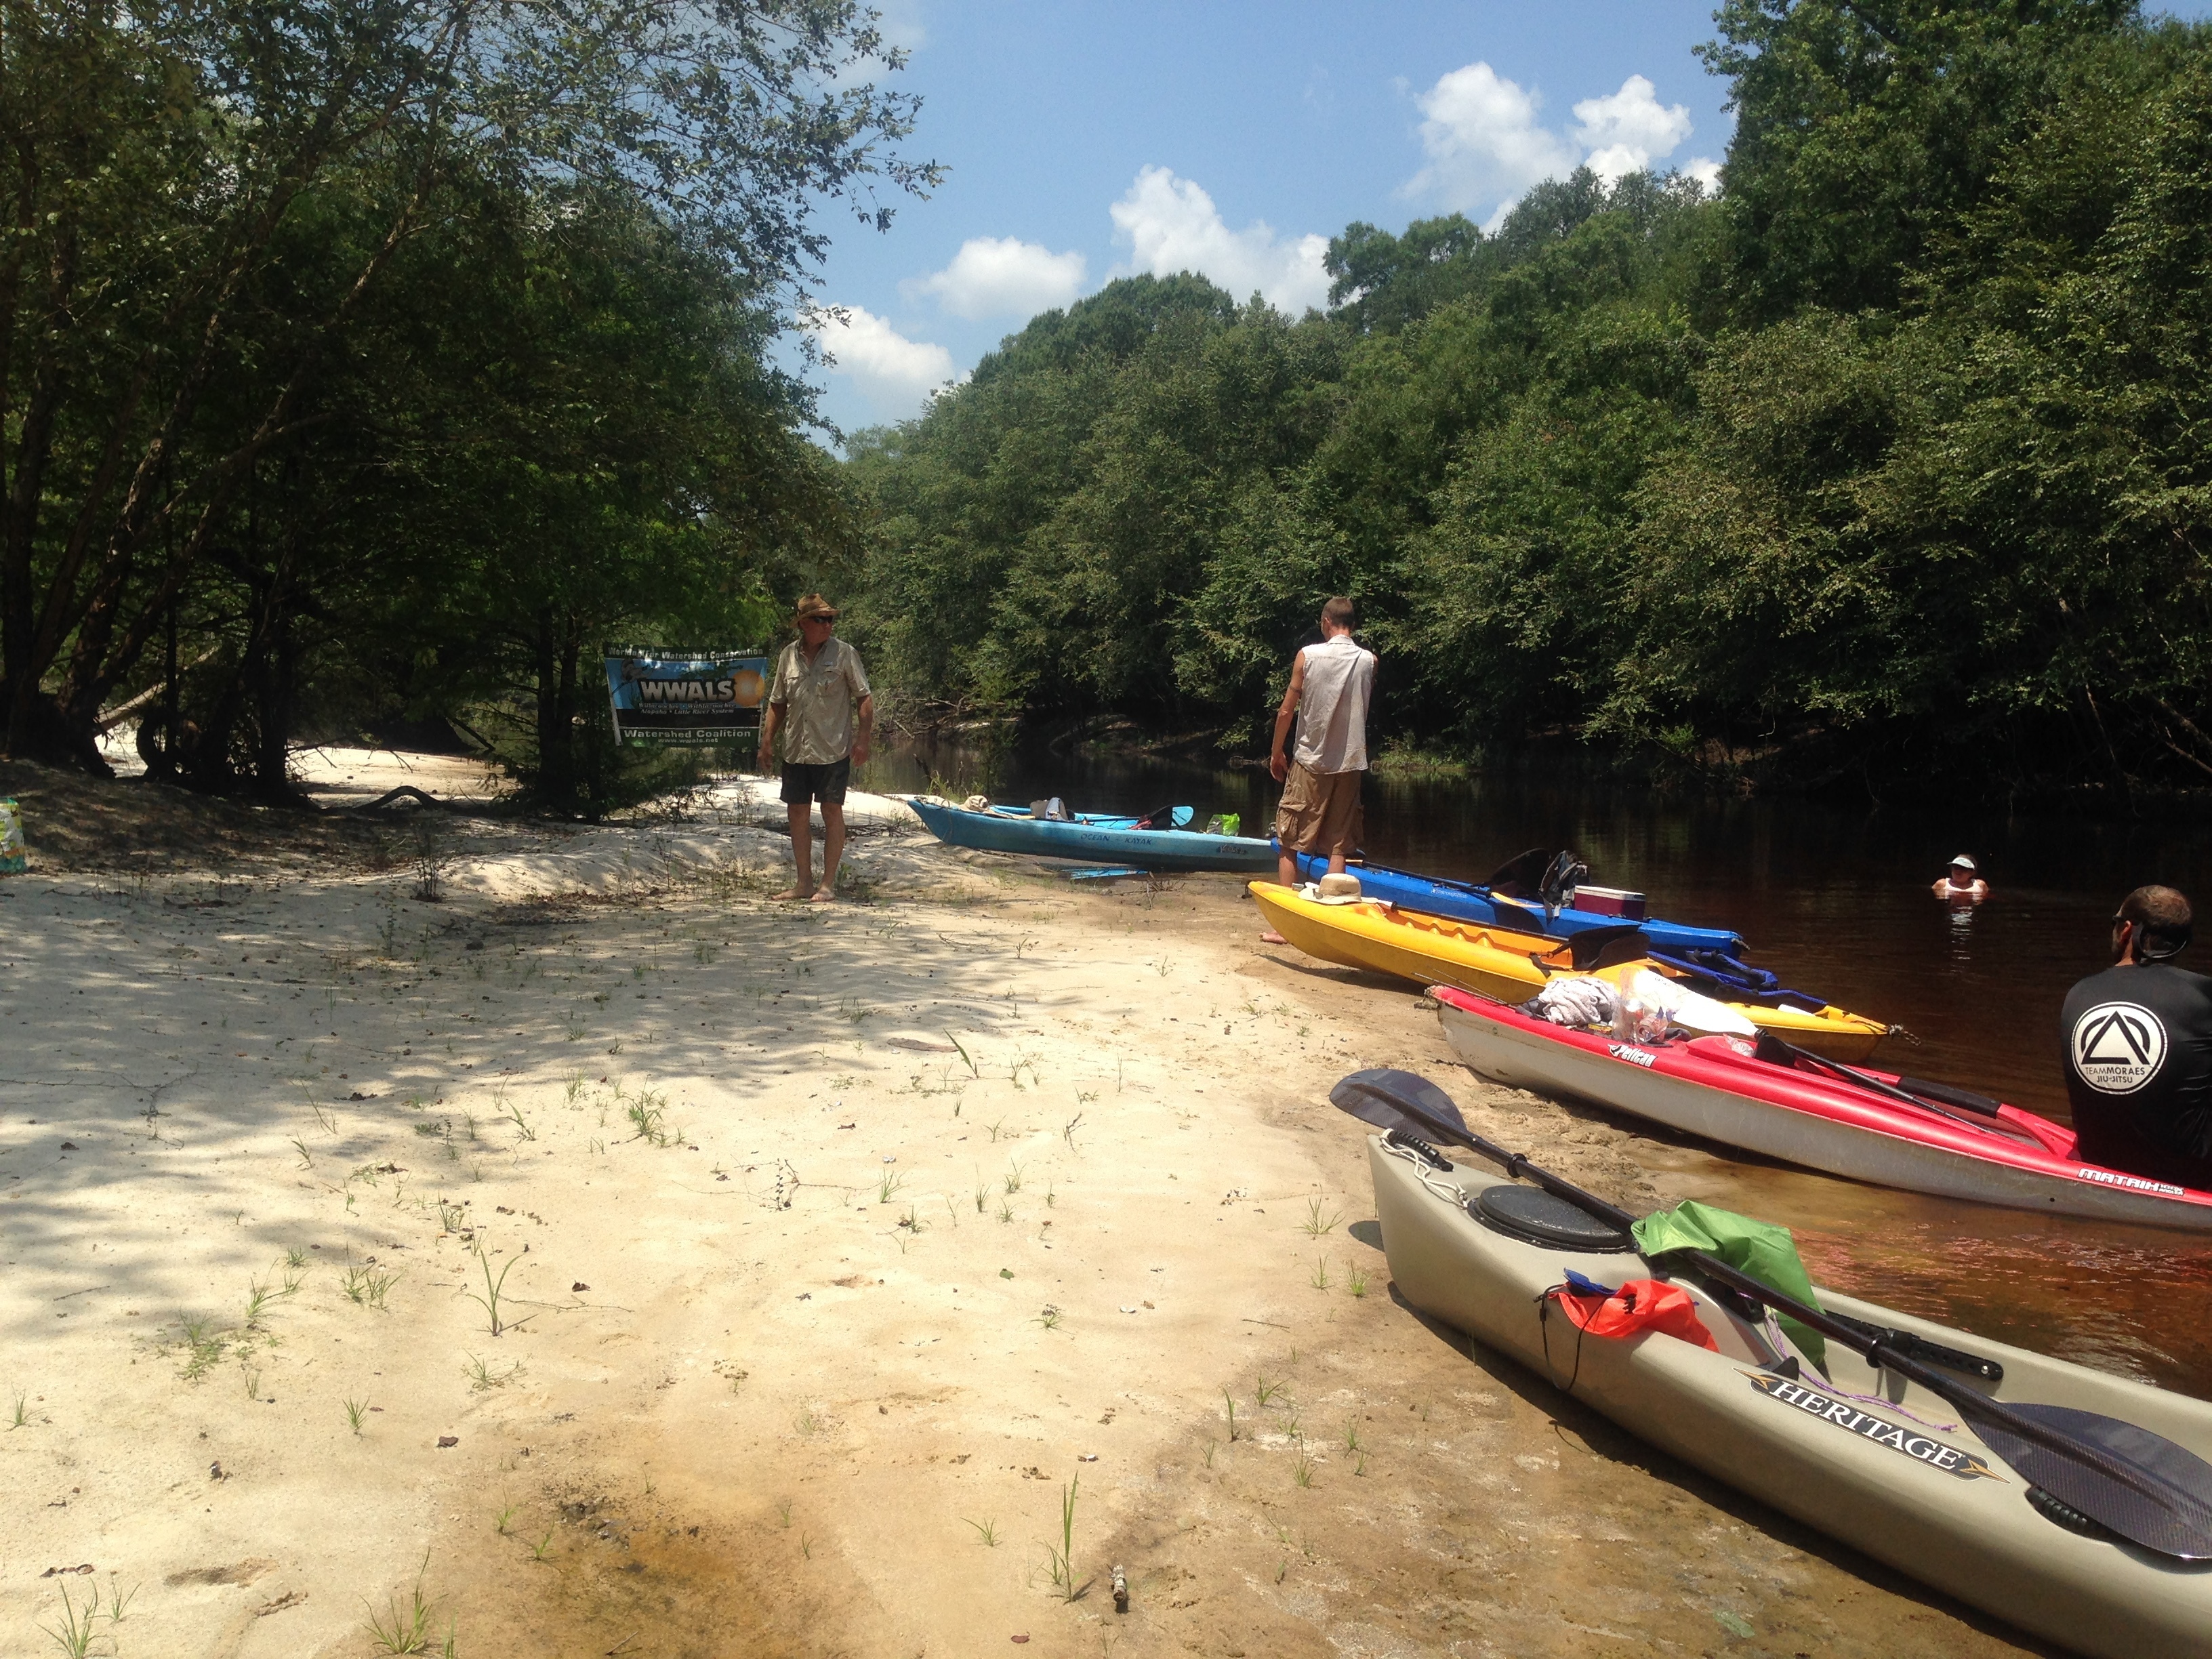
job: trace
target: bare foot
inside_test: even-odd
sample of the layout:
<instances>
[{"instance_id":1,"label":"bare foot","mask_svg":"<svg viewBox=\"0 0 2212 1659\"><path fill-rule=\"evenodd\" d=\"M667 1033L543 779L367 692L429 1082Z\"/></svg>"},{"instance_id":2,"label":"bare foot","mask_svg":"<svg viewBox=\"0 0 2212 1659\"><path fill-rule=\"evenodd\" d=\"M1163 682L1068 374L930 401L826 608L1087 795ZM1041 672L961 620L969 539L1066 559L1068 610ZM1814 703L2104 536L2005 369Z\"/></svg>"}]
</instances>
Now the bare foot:
<instances>
[{"instance_id":1,"label":"bare foot","mask_svg":"<svg viewBox=\"0 0 2212 1659\"><path fill-rule=\"evenodd\" d=\"M825 886L816 890L811 895L810 902L815 903L829 903L836 902L836 896L834 889Z\"/></svg>"},{"instance_id":2,"label":"bare foot","mask_svg":"<svg viewBox=\"0 0 2212 1659\"><path fill-rule=\"evenodd\" d=\"M1281 935L1272 929L1261 934L1261 942L1273 945L1282 945L1289 942Z\"/></svg>"},{"instance_id":3,"label":"bare foot","mask_svg":"<svg viewBox=\"0 0 2212 1659\"><path fill-rule=\"evenodd\" d=\"M799 902L811 900L813 896L812 888L794 887L775 894L772 897L775 902Z\"/></svg>"}]
</instances>

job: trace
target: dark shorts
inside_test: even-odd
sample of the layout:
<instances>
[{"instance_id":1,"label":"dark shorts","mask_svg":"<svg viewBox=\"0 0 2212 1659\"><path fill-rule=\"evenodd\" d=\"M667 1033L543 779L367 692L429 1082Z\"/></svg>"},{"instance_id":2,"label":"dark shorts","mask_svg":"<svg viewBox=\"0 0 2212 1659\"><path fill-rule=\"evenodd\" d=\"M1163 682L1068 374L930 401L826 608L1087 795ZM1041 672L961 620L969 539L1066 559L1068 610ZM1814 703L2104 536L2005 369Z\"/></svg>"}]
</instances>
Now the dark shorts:
<instances>
[{"instance_id":1,"label":"dark shorts","mask_svg":"<svg viewBox=\"0 0 2212 1659\"><path fill-rule=\"evenodd\" d=\"M851 763L849 756L832 763L814 764L785 763L781 769L781 799L787 805L806 805L817 801L825 805L842 805L845 800L849 781Z\"/></svg>"}]
</instances>

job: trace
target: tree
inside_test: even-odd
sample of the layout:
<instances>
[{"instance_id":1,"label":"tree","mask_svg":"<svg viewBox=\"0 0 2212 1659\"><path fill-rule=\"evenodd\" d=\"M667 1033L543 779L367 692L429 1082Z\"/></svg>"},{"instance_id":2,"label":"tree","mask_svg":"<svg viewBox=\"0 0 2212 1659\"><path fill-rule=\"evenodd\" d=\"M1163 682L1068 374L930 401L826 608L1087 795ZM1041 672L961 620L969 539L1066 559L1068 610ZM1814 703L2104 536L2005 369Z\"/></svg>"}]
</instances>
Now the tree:
<instances>
[{"instance_id":1,"label":"tree","mask_svg":"<svg viewBox=\"0 0 2212 1659\"><path fill-rule=\"evenodd\" d=\"M0 191L15 232L0 252L0 407L10 441L0 464L0 640L9 751L99 763L90 739L102 704L128 681L232 527L258 465L308 445L332 416L315 392L402 250L488 182L516 200L551 199L574 187L622 192L650 207L779 321L807 299L807 277L826 244L814 204L841 199L879 227L892 210L873 191L921 191L938 174L893 148L911 130L914 102L856 82L860 69L899 66L866 14L846 0L512 3L512 0L332 0L289 6L178 1L135 10L0 0ZM348 234L314 235L303 221L348 222Z\"/></svg>"}]
</instances>

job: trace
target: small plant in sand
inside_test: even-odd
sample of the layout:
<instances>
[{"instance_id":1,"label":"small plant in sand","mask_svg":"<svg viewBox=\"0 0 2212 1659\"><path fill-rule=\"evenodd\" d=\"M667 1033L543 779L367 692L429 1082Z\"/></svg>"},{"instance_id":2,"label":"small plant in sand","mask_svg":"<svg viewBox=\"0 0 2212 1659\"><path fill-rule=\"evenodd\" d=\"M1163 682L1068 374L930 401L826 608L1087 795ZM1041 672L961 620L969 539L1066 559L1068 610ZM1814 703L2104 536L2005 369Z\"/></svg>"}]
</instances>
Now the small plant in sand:
<instances>
[{"instance_id":1,"label":"small plant in sand","mask_svg":"<svg viewBox=\"0 0 2212 1659\"><path fill-rule=\"evenodd\" d=\"M484 1294L468 1292L470 1299L477 1300L487 1313L489 1323L489 1334L495 1338L501 1336L507 1327L501 1317L501 1310L505 1279L520 1257L510 1257L495 1279L489 1258L479 1235L477 1254L486 1287Z\"/></svg>"},{"instance_id":2,"label":"small plant in sand","mask_svg":"<svg viewBox=\"0 0 2212 1659\"><path fill-rule=\"evenodd\" d=\"M1008 1173L1003 1179L1003 1188L1006 1194L1011 1195L1020 1192L1024 1181L1024 1173L1020 1165L1017 1164L1011 1166Z\"/></svg>"},{"instance_id":3,"label":"small plant in sand","mask_svg":"<svg viewBox=\"0 0 2212 1659\"><path fill-rule=\"evenodd\" d=\"M995 1547L999 1541L995 1528L995 1520L988 1519L983 1521L968 1519L963 1522L975 1531L980 1543L988 1547Z\"/></svg>"},{"instance_id":4,"label":"small plant in sand","mask_svg":"<svg viewBox=\"0 0 2212 1659\"><path fill-rule=\"evenodd\" d=\"M471 1353L463 1369L472 1392L481 1392L503 1387L517 1379L525 1370L522 1362L515 1361L504 1370L496 1370L483 1359Z\"/></svg>"},{"instance_id":5,"label":"small plant in sand","mask_svg":"<svg viewBox=\"0 0 2212 1659\"><path fill-rule=\"evenodd\" d=\"M531 1560L535 1563L542 1563L547 1560L554 1534L550 1528L538 1541L532 1547Z\"/></svg>"},{"instance_id":6,"label":"small plant in sand","mask_svg":"<svg viewBox=\"0 0 2212 1659\"><path fill-rule=\"evenodd\" d=\"M1307 1219L1300 1224L1302 1230L1310 1237L1317 1238L1333 1230L1341 1219L1341 1212L1325 1208L1322 1199L1316 1196L1308 1199Z\"/></svg>"},{"instance_id":7,"label":"small plant in sand","mask_svg":"<svg viewBox=\"0 0 2212 1659\"><path fill-rule=\"evenodd\" d=\"M1325 1256L1317 1256L1310 1281L1315 1289L1325 1291L1330 1288L1332 1282L1327 1268Z\"/></svg>"},{"instance_id":8,"label":"small plant in sand","mask_svg":"<svg viewBox=\"0 0 2212 1659\"><path fill-rule=\"evenodd\" d=\"M1001 1224L1012 1224L1015 1218L1015 1215L1009 1202L1001 1200L998 1207L997 1218Z\"/></svg>"},{"instance_id":9,"label":"small plant in sand","mask_svg":"<svg viewBox=\"0 0 2212 1659\"><path fill-rule=\"evenodd\" d=\"M346 1297L356 1304L380 1310L386 1310L388 1292L401 1275L396 1272L380 1272L371 1267L349 1266L344 1271L342 1289Z\"/></svg>"},{"instance_id":10,"label":"small plant in sand","mask_svg":"<svg viewBox=\"0 0 2212 1659\"><path fill-rule=\"evenodd\" d=\"M1271 1382L1261 1374L1255 1385L1255 1397L1258 1404L1263 1410L1270 1404L1271 1401L1281 1394L1285 1386L1280 1381Z\"/></svg>"},{"instance_id":11,"label":"small plant in sand","mask_svg":"<svg viewBox=\"0 0 2212 1659\"><path fill-rule=\"evenodd\" d=\"M11 1431L29 1425L27 1407L27 1394L19 1390L15 1398L9 1428Z\"/></svg>"},{"instance_id":12,"label":"small plant in sand","mask_svg":"<svg viewBox=\"0 0 2212 1659\"><path fill-rule=\"evenodd\" d=\"M1049 1543L1046 1546L1052 1583L1062 1592L1064 1599L1071 1603L1079 1598L1087 1586L1079 1586L1073 1562L1073 1534L1079 1479L1078 1475L1063 1491L1060 1545L1056 1550Z\"/></svg>"},{"instance_id":13,"label":"small plant in sand","mask_svg":"<svg viewBox=\"0 0 2212 1659\"><path fill-rule=\"evenodd\" d=\"M975 1060L956 1036L948 1030L945 1035L963 1063L968 1066L972 1078L980 1079L980 1070Z\"/></svg>"},{"instance_id":14,"label":"small plant in sand","mask_svg":"<svg viewBox=\"0 0 2212 1659\"><path fill-rule=\"evenodd\" d=\"M1302 1489L1311 1487L1316 1464L1302 1444L1293 1468L1294 1483Z\"/></svg>"},{"instance_id":15,"label":"small plant in sand","mask_svg":"<svg viewBox=\"0 0 2212 1659\"><path fill-rule=\"evenodd\" d=\"M1072 1152L1078 1150L1075 1139L1075 1132L1084 1122L1085 1114L1079 1109L1075 1116L1063 1126L1063 1138Z\"/></svg>"},{"instance_id":16,"label":"small plant in sand","mask_svg":"<svg viewBox=\"0 0 2212 1659\"><path fill-rule=\"evenodd\" d=\"M311 1152L302 1139L295 1137L291 1139L290 1144L294 1146L301 1161L303 1168L313 1169L313 1158Z\"/></svg>"},{"instance_id":17,"label":"small plant in sand","mask_svg":"<svg viewBox=\"0 0 2212 1659\"><path fill-rule=\"evenodd\" d=\"M246 1311L246 1324L249 1329L257 1328L262 1315L271 1303L287 1298L295 1293L301 1280L296 1272L286 1275L280 1285L272 1286L264 1280L258 1279L249 1280L249 1296Z\"/></svg>"},{"instance_id":18,"label":"small plant in sand","mask_svg":"<svg viewBox=\"0 0 2212 1659\"><path fill-rule=\"evenodd\" d=\"M902 1183L902 1175L891 1171L885 1171L879 1179L878 1200L878 1205L886 1205L892 1201Z\"/></svg>"},{"instance_id":19,"label":"small plant in sand","mask_svg":"<svg viewBox=\"0 0 2212 1659\"><path fill-rule=\"evenodd\" d=\"M222 1358L229 1341L226 1334L214 1330L211 1321L203 1316L179 1316L179 1334L185 1350L185 1361L181 1373L185 1380L198 1382Z\"/></svg>"},{"instance_id":20,"label":"small plant in sand","mask_svg":"<svg viewBox=\"0 0 2212 1659\"><path fill-rule=\"evenodd\" d=\"M1050 1304L1047 1304L1039 1316L1037 1322L1047 1331L1056 1329L1061 1322L1062 1315L1060 1310Z\"/></svg>"},{"instance_id":21,"label":"small plant in sand","mask_svg":"<svg viewBox=\"0 0 2212 1659\"><path fill-rule=\"evenodd\" d=\"M1349 1294L1357 1298L1364 1297L1368 1288L1368 1278L1364 1269L1356 1265L1349 1269L1346 1287Z\"/></svg>"},{"instance_id":22,"label":"small plant in sand","mask_svg":"<svg viewBox=\"0 0 2212 1659\"><path fill-rule=\"evenodd\" d=\"M141 1587L135 1584L128 1593L121 1591L118 1584L111 1577L107 1605L101 1610L111 1626L118 1625L125 1620L131 1602Z\"/></svg>"},{"instance_id":23,"label":"small plant in sand","mask_svg":"<svg viewBox=\"0 0 2212 1659\"><path fill-rule=\"evenodd\" d=\"M502 1114L517 1129L519 1141L534 1141L537 1138L535 1131L527 1121L518 1105L506 1098L503 1088L495 1101L504 1109Z\"/></svg>"},{"instance_id":24,"label":"small plant in sand","mask_svg":"<svg viewBox=\"0 0 2212 1659\"><path fill-rule=\"evenodd\" d=\"M349 1396L343 1401L343 1408L352 1431L359 1438L362 1434L363 1421L370 1403L365 1400L356 1400Z\"/></svg>"},{"instance_id":25,"label":"small plant in sand","mask_svg":"<svg viewBox=\"0 0 2212 1659\"><path fill-rule=\"evenodd\" d=\"M509 1533L512 1521L517 1506L510 1502L504 1505L496 1514L495 1519L495 1529L497 1535L505 1536Z\"/></svg>"},{"instance_id":26,"label":"small plant in sand","mask_svg":"<svg viewBox=\"0 0 2212 1659\"><path fill-rule=\"evenodd\" d=\"M672 1138L665 1123L665 1098L655 1091L646 1089L627 1105L626 1114L635 1132L632 1138L646 1140L656 1147L666 1147Z\"/></svg>"},{"instance_id":27,"label":"small plant in sand","mask_svg":"<svg viewBox=\"0 0 2212 1659\"><path fill-rule=\"evenodd\" d=\"M918 1237L921 1232L927 1230L927 1224L920 1218L916 1206L910 1203L905 1212L895 1224L897 1228L905 1230L909 1237Z\"/></svg>"},{"instance_id":28,"label":"small plant in sand","mask_svg":"<svg viewBox=\"0 0 2212 1659\"><path fill-rule=\"evenodd\" d=\"M786 1498L778 1501L775 1506L781 1527L787 1530L791 1523L792 1500Z\"/></svg>"},{"instance_id":29,"label":"small plant in sand","mask_svg":"<svg viewBox=\"0 0 2212 1659\"><path fill-rule=\"evenodd\" d=\"M65 1583L59 1590L64 1602L64 1612L58 1625L41 1625L41 1628L70 1659L85 1659L94 1635L99 1610L97 1590L93 1592L92 1598L82 1609L73 1605Z\"/></svg>"}]
</instances>

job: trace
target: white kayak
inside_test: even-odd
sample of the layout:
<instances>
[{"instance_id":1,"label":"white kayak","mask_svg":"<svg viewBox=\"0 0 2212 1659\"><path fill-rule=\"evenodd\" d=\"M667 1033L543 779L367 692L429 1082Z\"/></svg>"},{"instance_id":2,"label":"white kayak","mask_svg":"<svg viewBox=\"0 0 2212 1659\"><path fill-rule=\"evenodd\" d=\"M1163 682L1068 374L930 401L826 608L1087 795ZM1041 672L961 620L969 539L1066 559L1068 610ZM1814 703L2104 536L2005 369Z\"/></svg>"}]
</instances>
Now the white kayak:
<instances>
[{"instance_id":1,"label":"white kayak","mask_svg":"<svg viewBox=\"0 0 2212 1659\"><path fill-rule=\"evenodd\" d=\"M1395 1287L1409 1303L1535 1370L1644 1440L1900 1571L2044 1638L2101 1659L2212 1653L2212 1563L2190 1563L2069 1529L2030 1499L2031 1488L1938 1398L1830 1342L1827 1375L1784 1376L1766 1335L1680 1278L1718 1352L1655 1331L1621 1340L1584 1334L1543 1298L1571 1269L1607 1286L1643 1278L1673 1279L1577 1212L1564 1218L1578 1245L1530 1243L1528 1217L1571 1206L1464 1164L1441 1170L1379 1135L1369 1143L1378 1218ZM1952 1353L1948 1362L1923 1346L1911 1354L2003 1401L2071 1407L2132 1423L2212 1460L2212 1405L1943 1327L1823 1289L1819 1298L1827 1311L1906 1334ZM2002 1369L1995 1382L1971 1375L1977 1359ZM1469 1203L1499 1212L1502 1220L1478 1219Z\"/></svg>"}]
</instances>

